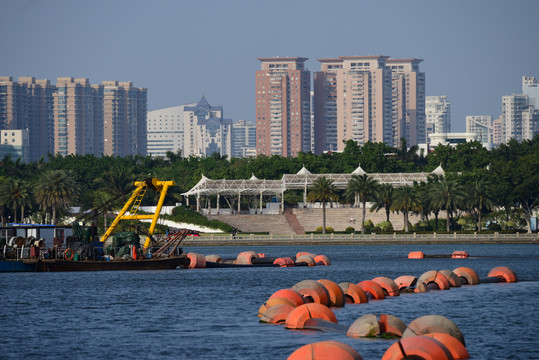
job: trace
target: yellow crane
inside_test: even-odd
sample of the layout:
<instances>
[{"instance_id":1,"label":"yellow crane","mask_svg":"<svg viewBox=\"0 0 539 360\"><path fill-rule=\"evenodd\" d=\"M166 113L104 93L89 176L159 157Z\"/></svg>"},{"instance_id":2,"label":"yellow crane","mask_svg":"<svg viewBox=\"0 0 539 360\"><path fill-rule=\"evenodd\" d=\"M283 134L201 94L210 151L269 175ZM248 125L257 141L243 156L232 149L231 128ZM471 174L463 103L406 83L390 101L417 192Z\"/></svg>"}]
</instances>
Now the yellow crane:
<instances>
[{"instance_id":1,"label":"yellow crane","mask_svg":"<svg viewBox=\"0 0 539 360\"><path fill-rule=\"evenodd\" d=\"M149 234L152 235L156 226L168 188L175 185L175 181L161 181L153 177L147 179L144 181L138 181L133 184L137 187L136 188L124 206L110 226L103 235L100 241L104 243L121 220L134 220L151 219L152 221L149 230ZM161 194L154 214L142 215L144 214L137 214L138 209L148 188L152 189ZM143 249L144 251L150 246L150 238L147 237ZM129 215L125 214L129 211Z\"/></svg>"}]
</instances>

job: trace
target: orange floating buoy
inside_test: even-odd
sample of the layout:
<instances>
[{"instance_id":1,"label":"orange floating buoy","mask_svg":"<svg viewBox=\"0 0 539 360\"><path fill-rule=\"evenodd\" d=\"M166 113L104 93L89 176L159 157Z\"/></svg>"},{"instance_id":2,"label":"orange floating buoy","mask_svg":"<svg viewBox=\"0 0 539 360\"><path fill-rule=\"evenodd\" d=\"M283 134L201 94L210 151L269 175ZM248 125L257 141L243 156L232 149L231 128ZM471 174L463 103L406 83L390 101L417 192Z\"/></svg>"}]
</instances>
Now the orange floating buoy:
<instances>
[{"instance_id":1,"label":"orange floating buoy","mask_svg":"<svg viewBox=\"0 0 539 360\"><path fill-rule=\"evenodd\" d=\"M361 360L363 359L357 351L348 345L343 343L331 340L319 342L305 345L294 351L287 359L290 360Z\"/></svg>"},{"instance_id":2,"label":"orange floating buoy","mask_svg":"<svg viewBox=\"0 0 539 360\"><path fill-rule=\"evenodd\" d=\"M504 278L506 282L518 282L518 278L516 274L514 271L507 267L495 267L489 272L487 276L490 277L494 277L498 276Z\"/></svg>"},{"instance_id":3,"label":"orange floating buoy","mask_svg":"<svg viewBox=\"0 0 539 360\"><path fill-rule=\"evenodd\" d=\"M304 329L306 322L310 319L320 319L332 322L337 324L337 320L333 312L326 306L321 304L315 303L307 303L299 306L293 309L288 315L285 322L285 329Z\"/></svg>"},{"instance_id":4,"label":"orange floating buoy","mask_svg":"<svg viewBox=\"0 0 539 360\"><path fill-rule=\"evenodd\" d=\"M403 290L403 289L415 286L417 281L417 277L409 275L404 275L394 279L394 281L399 288L399 290Z\"/></svg>"},{"instance_id":5,"label":"orange floating buoy","mask_svg":"<svg viewBox=\"0 0 539 360\"><path fill-rule=\"evenodd\" d=\"M258 258L258 254L256 252L252 251L247 251L245 252L241 252L237 257L236 262L237 264L246 265L252 265L252 261L254 258Z\"/></svg>"},{"instance_id":6,"label":"orange floating buoy","mask_svg":"<svg viewBox=\"0 0 539 360\"><path fill-rule=\"evenodd\" d=\"M283 258L278 258L274 260L273 264L282 267L293 267L295 266L295 262L291 258L287 257Z\"/></svg>"},{"instance_id":7,"label":"orange floating buoy","mask_svg":"<svg viewBox=\"0 0 539 360\"><path fill-rule=\"evenodd\" d=\"M296 265L301 264L306 264L309 266L316 266L316 263L314 259L311 255L303 255L296 259Z\"/></svg>"},{"instance_id":8,"label":"orange floating buoy","mask_svg":"<svg viewBox=\"0 0 539 360\"><path fill-rule=\"evenodd\" d=\"M410 252L408 256L409 259L423 259L424 257L424 253L421 251L412 251L414 252Z\"/></svg>"},{"instance_id":9,"label":"orange floating buoy","mask_svg":"<svg viewBox=\"0 0 539 360\"><path fill-rule=\"evenodd\" d=\"M384 314L380 314L379 318L374 314L367 314L357 319L349 328L347 332L347 336L357 338L365 337L388 336L401 337L406 328L406 324L398 318L392 315Z\"/></svg>"},{"instance_id":10,"label":"orange floating buoy","mask_svg":"<svg viewBox=\"0 0 539 360\"><path fill-rule=\"evenodd\" d=\"M469 358L469 354L465 346L458 340L452 336L444 333L430 333L423 336L434 338L445 346L449 351L455 360L463 360Z\"/></svg>"},{"instance_id":11,"label":"orange floating buoy","mask_svg":"<svg viewBox=\"0 0 539 360\"><path fill-rule=\"evenodd\" d=\"M469 257L469 254L465 251L454 251L451 256L451 258L456 259L465 259Z\"/></svg>"},{"instance_id":12,"label":"orange floating buoy","mask_svg":"<svg viewBox=\"0 0 539 360\"><path fill-rule=\"evenodd\" d=\"M439 270L439 273L443 274L447 279L449 282L451 287L461 287L461 281L459 277L451 271L449 270Z\"/></svg>"},{"instance_id":13,"label":"orange floating buoy","mask_svg":"<svg viewBox=\"0 0 539 360\"><path fill-rule=\"evenodd\" d=\"M266 254L264 253L257 253L259 259L260 258L266 258Z\"/></svg>"},{"instance_id":14,"label":"orange floating buoy","mask_svg":"<svg viewBox=\"0 0 539 360\"><path fill-rule=\"evenodd\" d=\"M304 302L302 295L298 292L294 290L290 289L281 289L272 294L269 298L270 299L274 298L275 297L279 297L286 298L290 300L294 303L296 307L301 305L305 303Z\"/></svg>"},{"instance_id":15,"label":"orange floating buoy","mask_svg":"<svg viewBox=\"0 0 539 360\"><path fill-rule=\"evenodd\" d=\"M452 336L458 340L465 346L465 343L463 334L455 323L446 317L439 315L425 315L412 321L404 332L402 336L404 338L412 336L416 336L425 335L431 333L444 333Z\"/></svg>"},{"instance_id":16,"label":"orange floating buoy","mask_svg":"<svg viewBox=\"0 0 539 360\"><path fill-rule=\"evenodd\" d=\"M387 349L382 358L382 360L397 360L412 359L435 360L453 360L453 357L447 348L437 340L433 338L421 336L404 338L396 342Z\"/></svg>"},{"instance_id":17,"label":"orange floating buoy","mask_svg":"<svg viewBox=\"0 0 539 360\"><path fill-rule=\"evenodd\" d=\"M276 324L284 324L287 318L290 313L295 307L285 304L279 304L274 306L273 306L263 313L259 322L263 323Z\"/></svg>"},{"instance_id":18,"label":"orange floating buoy","mask_svg":"<svg viewBox=\"0 0 539 360\"><path fill-rule=\"evenodd\" d=\"M221 256L217 255L206 255L205 258L207 262L221 263L222 261L222 260Z\"/></svg>"},{"instance_id":19,"label":"orange floating buoy","mask_svg":"<svg viewBox=\"0 0 539 360\"><path fill-rule=\"evenodd\" d=\"M345 302L355 304L366 303L368 302L368 298L366 294L361 287L355 284L348 282L342 282L337 285L342 289L345 296Z\"/></svg>"},{"instance_id":20,"label":"orange floating buoy","mask_svg":"<svg viewBox=\"0 0 539 360\"><path fill-rule=\"evenodd\" d=\"M331 263L328 257L324 255L318 255L314 257L314 260L316 264L321 264L326 266L330 266L331 264Z\"/></svg>"},{"instance_id":21,"label":"orange floating buoy","mask_svg":"<svg viewBox=\"0 0 539 360\"><path fill-rule=\"evenodd\" d=\"M343 290L339 286L338 284L332 281L326 279L322 279L317 281L322 284L326 289L329 295L329 307L344 307L345 302L345 298Z\"/></svg>"},{"instance_id":22,"label":"orange floating buoy","mask_svg":"<svg viewBox=\"0 0 539 360\"><path fill-rule=\"evenodd\" d=\"M384 291L383 291L382 287L375 282L370 280L366 280L356 284L360 287L369 295L374 299L377 300L385 299Z\"/></svg>"},{"instance_id":23,"label":"orange floating buoy","mask_svg":"<svg viewBox=\"0 0 539 360\"><path fill-rule=\"evenodd\" d=\"M433 283L437 285L438 289L443 290L449 290L450 288L450 284L447 278L441 273L435 270L431 270L426 272L420 276L417 282L418 284L423 283L424 283L428 286Z\"/></svg>"},{"instance_id":24,"label":"orange floating buoy","mask_svg":"<svg viewBox=\"0 0 539 360\"><path fill-rule=\"evenodd\" d=\"M371 280L381 286L383 290L385 295L392 297L400 295L400 291L398 285L391 279L387 277L377 277Z\"/></svg>"},{"instance_id":25,"label":"orange floating buoy","mask_svg":"<svg viewBox=\"0 0 539 360\"><path fill-rule=\"evenodd\" d=\"M476 285L480 283L479 277L477 275L475 271L469 268L465 267L460 267L453 270L453 273L458 276L461 280L461 284L466 285Z\"/></svg>"},{"instance_id":26,"label":"orange floating buoy","mask_svg":"<svg viewBox=\"0 0 539 360\"><path fill-rule=\"evenodd\" d=\"M291 300L292 299L281 297L273 297L264 302L264 303L259 309L258 313L258 317L261 317L268 309L277 305L288 305L294 308L298 306Z\"/></svg>"},{"instance_id":27,"label":"orange floating buoy","mask_svg":"<svg viewBox=\"0 0 539 360\"><path fill-rule=\"evenodd\" d=\"M313 302L321 304L329 307L329 294L327 288L319 282L312 280L304 280L292 286L292 290L295 290L301 294L305 303Z\"/></svg>"},{"instance_id":28,"label":"orange floating buoy","mask_svg":"<svg viewBox=\"0 0 539 360\"><path fill-rule=\"evenodd\" d=\"M414 293L424 293L429 291L429 289L425 283L423 282L419 283L418 282L414 290Z\"/></svg>"},{"instance_id":29,"label":"orange floating buoy","mask_svg":"<svg viewBox=\"0 0 539 360\"><path fill-rule=\"evenodd\" d=\"M311 255L311 253L307 252L298 252L296 255L296 259L299 259L301 256L306 255Z\"/></svg>"},{"instance_id":30,"label":"orange floating buoy","mask_svg":"<svg viewBox=\"0 0 539 360\"><path fill-rule=\"evenodd\" d=\"M196 253L191 252L187 254L187 256L190 261L188 268L205 268L206 266L206 260L204 256Z\"/></svg>"}]
</instances>

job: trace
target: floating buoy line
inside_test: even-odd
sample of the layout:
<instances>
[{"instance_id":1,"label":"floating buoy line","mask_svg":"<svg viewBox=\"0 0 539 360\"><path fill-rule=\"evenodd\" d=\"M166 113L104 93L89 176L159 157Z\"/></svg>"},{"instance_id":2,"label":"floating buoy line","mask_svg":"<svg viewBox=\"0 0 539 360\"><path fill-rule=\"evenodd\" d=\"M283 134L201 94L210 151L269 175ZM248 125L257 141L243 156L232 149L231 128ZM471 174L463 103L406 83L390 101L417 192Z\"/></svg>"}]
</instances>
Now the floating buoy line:
<instances>
[{"instance_id":1,"label":"floating buoy line","mask_svg":"<svg viewBox=\"0 0 539 360\"><path fill-rule=\"evenodd\" d=\"M270 257L263 253L258 253L254 251L246 251L238 254L237 258L231 259L224 259L220 256L215 254L205 256L201 254L191 252L187 254L188 262L183 266L191 269L202 268L246 267L278 267L317 266L328 266L332 264L327 256L313 254L306 252L298 252L295 257Z\"/></svg>"},{"instance_id":2,"label":"floating buoy line","mask_svg":"<svg viewBox=\"0 0 539 360\"><path fill-rule=\"evenodd\" d=\"M352 338L393 338L398 339L384 353L382 360L398 360L411 359L442 360L469 359L463 334L455 323L446 317L439 315L427 315L417 318L407 325L399 318L390 314L366 314L357 319L347 328L339 324L331 307L342 307L346 304L360 304L375 300L398 296L402 293L421 293L434 290L448 290L453 287L470 286L486 283L518 282L518 277L509 267L495 267L483 278L479 278L475 271L466 267L459 267L453 270L430 270L417 277L410 275L401 276L393 280L387 277L377 277L371 280L364 280L356 284L349 282L336 283L328 279L300 281L290 288L277 290L259 307L258 316L261 323L284 325L284 329L297 330L333 330L340 331ZM295 350L288 358L289 360L322 359L362 359L361 355L351 346L332 340L307 344ZM299 254L298 259L305 254Z\"/></svg>"}]
</instances>

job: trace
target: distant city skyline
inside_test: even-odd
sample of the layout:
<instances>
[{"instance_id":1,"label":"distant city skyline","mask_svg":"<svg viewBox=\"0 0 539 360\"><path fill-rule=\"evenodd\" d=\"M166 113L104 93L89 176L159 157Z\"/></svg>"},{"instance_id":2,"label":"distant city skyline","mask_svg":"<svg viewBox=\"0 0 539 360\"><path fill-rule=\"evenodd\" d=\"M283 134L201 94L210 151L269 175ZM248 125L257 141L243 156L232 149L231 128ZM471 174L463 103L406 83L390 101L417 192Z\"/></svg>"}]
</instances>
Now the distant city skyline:
<instances>
[{"instance_id":1,"label":"distant city skyline","mask_svg":"<svg viewBox=\"0 0 539 360\"><path fill-rule=\"evenodd\" d=\"M290 2L283 0L272 1L272 7L286 9L276 18L273 11L266 11L267 3L243 0L228 2L212 1L112 1L97 0L91 2L56 0L45 1L29 0L5 0L0 3L0 31L5 35L1 38L0 75L17 77L32 76L38 79L54 79L65 76L91 78L96 84L113 78L131 82L148 89L148 111L194 102L203 94L226 109L225 118L255 120L254 74L259 67L259 57L307 57L306 66L312 73L321 69L317 59L342 56L373 55L423 59L421 68L426 76L426 96L446 96L451 103L451 130L465 131L465 116L489 115L496 119L502 111L501 100L503 96L521 93L521 76L539 76L539 47L537 43L539 2L534 0L514 2L497 0L434 2L426 0L414 1L339 1L328 8L327 2L319 0Z\"/></svg>"}]
</instances>

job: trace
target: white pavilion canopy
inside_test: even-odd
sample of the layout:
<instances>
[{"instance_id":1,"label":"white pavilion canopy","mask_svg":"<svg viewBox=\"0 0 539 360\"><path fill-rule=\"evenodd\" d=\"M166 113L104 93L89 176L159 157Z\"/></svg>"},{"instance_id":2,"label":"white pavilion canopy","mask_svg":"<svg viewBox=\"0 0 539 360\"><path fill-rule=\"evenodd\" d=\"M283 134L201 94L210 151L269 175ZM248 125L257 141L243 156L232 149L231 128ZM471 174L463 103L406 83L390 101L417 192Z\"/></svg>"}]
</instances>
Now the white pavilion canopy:
<instances>
[{"instance_id":1,"label":"white pavilion canopy","mask_svg":"<svg viewBox=\"0 0 539 360\"><path fill-rule=\"evenodd\" d=\"M423 172L419 173L378 173L368 174L359 166L352 173L346 174L313 174L303 166L302 169L295 174L284 174L280 180L261 180L253 175L247 180L229 180L223 179L215 180L207 178L203 174L200 181L192 188L188 191L182 194L187 200L189 196L196 196L197 200L197 211L200 211L200 197L216 195L218 199L221 195L226 196L238 196L238 210L240 203L239 199L243 195L260 196L260 207L262 207L262 197L266 195L277 196L281 196L281 206L284 210L284 204L283 195L286 190L297 189L304 189L304 199L306 199L306 194L308 189L317 178L322 177L332 180L336 188L342 190L346 189L348 183L353 175L361 175L366 174L383 184L391 184L396 187L411 185L415 182L427 181L428 175L445 175L441 165L433 171L428 173ZM219 206L219 200L216 205Z\"/></svg>"}]
</instances>

